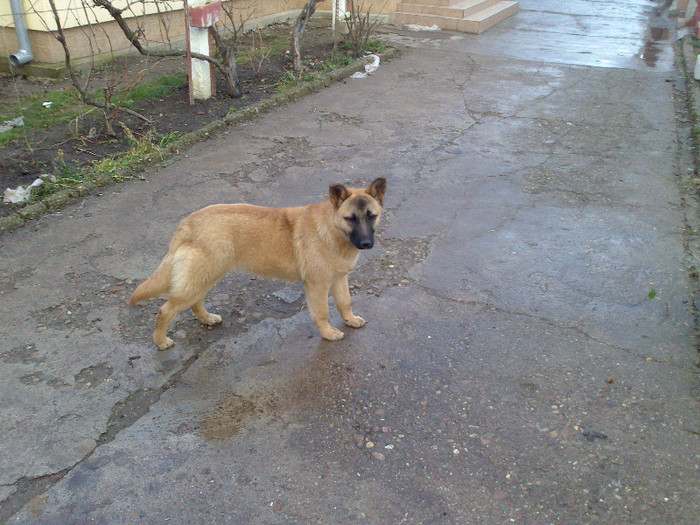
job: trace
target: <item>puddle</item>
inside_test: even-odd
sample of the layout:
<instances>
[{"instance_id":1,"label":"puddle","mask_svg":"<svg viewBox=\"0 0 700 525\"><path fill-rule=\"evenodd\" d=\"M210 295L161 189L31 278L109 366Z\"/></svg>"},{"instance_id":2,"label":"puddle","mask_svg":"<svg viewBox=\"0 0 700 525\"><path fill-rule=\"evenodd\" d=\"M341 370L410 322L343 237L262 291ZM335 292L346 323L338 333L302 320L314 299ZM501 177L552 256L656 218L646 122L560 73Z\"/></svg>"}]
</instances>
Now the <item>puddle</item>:
<instances>
[{"instance_id":1,"label":"puddle","mask_svg":"<svg viewBox=\"0 0 700 525\"><path fill-rule=\"evenodd\" d=\"M656 43L662 41L668 41L670 37L670 32L668 28L662 27L650 27L648 40L645 43L640 55L640 58L650 67L655 67L662 51L662 48Z\"/></svg>"},{"instance_id":2,"label":"puddle","mask_svg":"<svg viewBox=\"0 0 700 525\"><path fill-rule=\"evenodd\" d=\"M640 57L649 67L655 67L659 57L661 50L657 44L653 41L647 41L645 44Z\"/></svg>"},{"instance_id":3,"label":"puddle","mask_svg":"<svg viewBox=\"0 0 700 525\"><path fill-rule=\"evenodd\" d=\"M669 40L670 33L667 28L653 27L650 30L650 34L652 41L656 42L657 41Z\"/></svg>"}]
</instances>

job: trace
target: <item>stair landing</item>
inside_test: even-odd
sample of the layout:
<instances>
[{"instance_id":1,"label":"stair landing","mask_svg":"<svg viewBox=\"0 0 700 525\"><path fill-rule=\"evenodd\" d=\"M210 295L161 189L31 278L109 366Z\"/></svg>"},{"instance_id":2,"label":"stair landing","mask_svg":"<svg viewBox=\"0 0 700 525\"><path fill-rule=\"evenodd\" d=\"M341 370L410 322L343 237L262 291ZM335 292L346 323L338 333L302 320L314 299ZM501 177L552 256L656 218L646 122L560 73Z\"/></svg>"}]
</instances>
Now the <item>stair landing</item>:
<instances>
[{"instance_id":1,"label":"stair landing","mask_svg":"<svg viewBox=\"0 0 700 525\"><path fill-rule=\"evenodd\" d=\"M518 1L504 0L410 0L398 4L394 19L396 25L404 25L437 26L441 29L457 31L475 34L480 34L501 21L513 15L518 11L519 5Z\"/></svg>"}]
</instances>

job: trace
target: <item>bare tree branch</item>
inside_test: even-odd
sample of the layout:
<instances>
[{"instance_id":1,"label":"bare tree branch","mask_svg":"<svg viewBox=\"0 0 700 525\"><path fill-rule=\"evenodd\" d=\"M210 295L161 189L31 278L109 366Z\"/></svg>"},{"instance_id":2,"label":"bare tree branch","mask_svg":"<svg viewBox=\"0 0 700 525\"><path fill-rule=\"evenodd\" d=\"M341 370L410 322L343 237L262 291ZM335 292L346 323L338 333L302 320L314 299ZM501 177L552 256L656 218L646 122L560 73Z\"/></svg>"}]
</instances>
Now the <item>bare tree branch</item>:
<instances>
[{"instance_id":1,"label":"bare tree branch","mask_svg":"<svg viewBox=\"0 0 700 525\"><path fill-rule=\"evenodd\" d=\"M58 12L54 0L48 0L53 13L57 28L57 31L54 36L62 46L64 50L66 67L73 85L78 92L82 102L89 105L102 109L105 113L111 112L115 113L120 111L140 119L150 125L152 122L146 117L135 111L109 103L103 103L92 99L87 91L80 83L72 67L70 53ZM106 122L109 134L114 134L111 125L109 117Z\"/></svg>"},{"instance_id":2,"label":"bare tree branch","mask_svg":"<svg viewBox=\"0 0 700 525\"><path fill-rule=\"evenodd\" d=\"M108 0L93 0L94 4L104 8L111 15L133 47L137 49L139 53L145 56L160 57L164 57L185 56L187 52L179 50L161 51L145 49L140 40L142 33L141 31L132 31L122 16L123 10L117 8ZM229 89L229 95L236 97L241 95L240 88L232 78L229 69L219 61L209 56L199 53L193 52L190 57L205 61L211 64L221 72L227 80L227 84Z\"/></svg>"}]
</instances>

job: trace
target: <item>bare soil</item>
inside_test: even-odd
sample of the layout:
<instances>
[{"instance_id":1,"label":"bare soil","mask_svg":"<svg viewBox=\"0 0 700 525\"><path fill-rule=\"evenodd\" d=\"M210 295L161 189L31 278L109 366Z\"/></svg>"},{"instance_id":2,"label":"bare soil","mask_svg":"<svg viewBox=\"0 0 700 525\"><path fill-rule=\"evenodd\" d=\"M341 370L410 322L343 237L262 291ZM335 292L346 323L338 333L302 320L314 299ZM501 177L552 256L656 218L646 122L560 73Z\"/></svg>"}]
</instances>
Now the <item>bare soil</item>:
<instances>
[{"instance_id":1,"label":"bare soil","mask_svg":"<svg viewBox=\"0 0 700 525\"><path fill-rule=\"evenodd\" d=\"M129 141L122 126L117 126L115 137L107 133L104 118L99 111L93 111L78 119L76 132L76 120L37 130L27 129L23 137L0 149L0 196L8 188L31 184L39 175L84 167L111 155L126 151L129 147ZM264 61L256 61L237 67L244 93L241 98L231 98L225 92L226 84L222 76L217 75L216 83L219 93L209 101L197 101L191 107L186 82L168 97L139 102L134 109L151 120L151 125L121 112L119 119L137 138L151 131L163 136L176 132L190 132L224 116L233 108L244 108L276 93L279 80L292 70L290 45L286 50L269 56ZM304 37L302 54L309 71L319 68L330 58L344 52L334 49L330 20L311 20ZM23 96L73 88L69 80L53 81L19 77L0 76L0 98L10 97L6 100L17 100L17 108L21 106ZM137 56L120 59L118 67L122 68L126 79L130 71L140 75L147 70L147 78L180 73L186 76L187 66L183 57L155 60ZM290 42L292 24L277 24L263 29L263 37L268 41L285 38ZM0 198L0 216L5 216L18 209L19 205L2 203ZM102 69L113 75L115 65ZM15 115L0 115L0 122ZM65 165L56 162L59 155L63 158ZM92 76L101 73L93 71Z\"/></svg>"}]
</instances>

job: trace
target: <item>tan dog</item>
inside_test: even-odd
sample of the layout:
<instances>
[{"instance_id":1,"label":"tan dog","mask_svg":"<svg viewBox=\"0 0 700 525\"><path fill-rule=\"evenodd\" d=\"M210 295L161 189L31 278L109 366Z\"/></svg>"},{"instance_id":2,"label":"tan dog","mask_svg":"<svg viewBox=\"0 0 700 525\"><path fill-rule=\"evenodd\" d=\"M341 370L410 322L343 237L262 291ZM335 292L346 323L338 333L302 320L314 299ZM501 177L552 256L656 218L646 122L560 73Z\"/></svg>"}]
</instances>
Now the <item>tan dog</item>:
<instances>
[{"instance_id":1,"label":"tan dog","mask_svg":"<svg viewBox=\"0 0 700 525\"><path fill-rule=\"evenodd\" d=\"M239 270L265 277L303 282L311 316L322 337L329 340L338 340L344 337L343 332L329 325L328 293L333 295L337 308L348 327L362 327L366 321L352 313L347 273L357 264L359 250L373 248L374 230L379 221L386 189L386 178L377 178L365 189L349 189L340 184L330 185L330 200L304 206L275 209L244 204L221 204L209 206L186 217L179 225L171 241L168 252L155 272L135 290L128 305L168 292L168 300L159 310L153 341L162 351L175 344L167 335L167 329L179 313L190 307L202 324L211 325L221 323L222 317L206 311L203 301L206 294L228 271Z\"/></svg>"}]
</instances>

